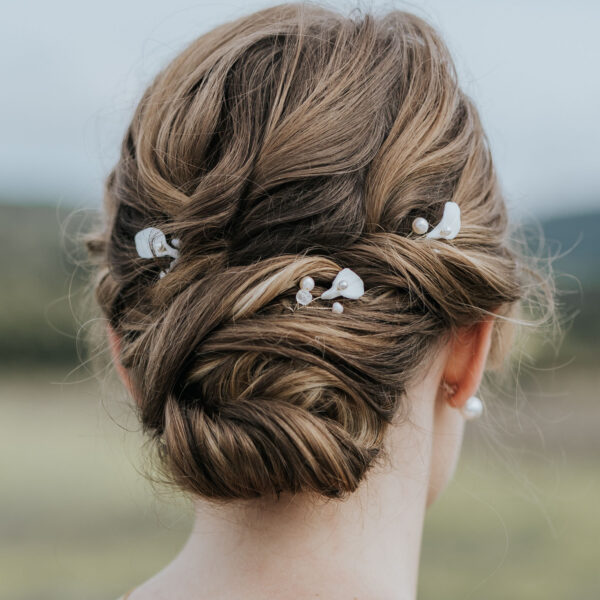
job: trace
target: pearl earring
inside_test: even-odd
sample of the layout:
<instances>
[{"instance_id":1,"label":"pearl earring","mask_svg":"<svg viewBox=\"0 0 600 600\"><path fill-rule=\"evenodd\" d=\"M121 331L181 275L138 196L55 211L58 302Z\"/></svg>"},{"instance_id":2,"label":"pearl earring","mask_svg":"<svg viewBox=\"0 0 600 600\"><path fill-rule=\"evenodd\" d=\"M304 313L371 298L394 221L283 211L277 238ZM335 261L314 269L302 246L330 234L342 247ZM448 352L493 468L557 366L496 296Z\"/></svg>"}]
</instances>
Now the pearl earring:
<instances>
[{"instance_id":1,"label":"pearl earring","mask_svg":"<svg viewBox=\"0 0 600 600\"><path fill-rule=\"evenodd\" d=\"M476 396L471 396L459 410L465 420L472 420L481 417L484 408L482 400ZM457 387L456 385L452 385L445 381L442 382L442 387L448 396L451 397L456 393Z\"/></svg>"},{"instance_id":2,"label":"pearl earring","mask_svg":"<svg viewBox=\"0 0 600 600\"><path fill-rule=\"evenodd\" d=\"M472 420L481 417L484 408L483 403L479 397L475 396L471 396L460 410L461 413L466 420Z\"/></svg>"}]
</instances>

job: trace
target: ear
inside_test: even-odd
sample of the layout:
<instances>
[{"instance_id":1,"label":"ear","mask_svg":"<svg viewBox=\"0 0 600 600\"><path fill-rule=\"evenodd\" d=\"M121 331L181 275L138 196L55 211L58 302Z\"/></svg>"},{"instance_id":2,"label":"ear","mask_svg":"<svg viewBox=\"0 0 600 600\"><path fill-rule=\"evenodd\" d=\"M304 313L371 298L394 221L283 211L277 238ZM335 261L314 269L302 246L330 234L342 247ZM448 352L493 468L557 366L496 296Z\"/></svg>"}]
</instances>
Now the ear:
<instances>
[{"instance_id":1,"label":"ear","mask_svg":"<svg viewBox=\"0 0 600 600\"><path fill-rule=\"evenodd\" d=\"M482 379L491 344L494 316L488 316L482 321L472 326L458 331L452 338L444 371L443 380L454 390L454 394L448 398L448 403L452 406L458 408L462 407L470 397L476 394Z\"/></svg>"},{"instance_id":2,"label":"ear","mask_svg":"<svg viewBox=\"0 0 600 600\"><path fill-rule=\"evenodd\" d=\"M121 348L121 344L119 336L109 324L107 324L107 335L111 351L112 359L114 365L123 383L130 393L133 395L133 389L129 375L127 371L121 362L120 358Z\"/></svg>"}]
</instances>

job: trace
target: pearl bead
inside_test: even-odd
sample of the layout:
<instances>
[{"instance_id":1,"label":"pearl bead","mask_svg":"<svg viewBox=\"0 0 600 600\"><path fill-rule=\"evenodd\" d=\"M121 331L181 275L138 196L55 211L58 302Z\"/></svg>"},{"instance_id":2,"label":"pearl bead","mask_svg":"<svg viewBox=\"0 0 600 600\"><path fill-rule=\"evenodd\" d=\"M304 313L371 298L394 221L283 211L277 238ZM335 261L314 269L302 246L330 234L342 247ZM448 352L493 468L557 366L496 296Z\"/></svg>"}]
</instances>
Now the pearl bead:
<instances>
[{"instance_id":1,"label":"pearl bead","mask_svg":"<svg viewBox=\"0 0 600 600\"><path fill-rule=\"evenodd\" d=\"M338 302L334 302L332 306L332 312L339 314L343 312L343 306L342 304Z\"/></svg>"},{"instance_id":2,"label":"pearl bead","mask_svg":"<svg viewBox=\"0 0 600 600\"><path fill-rule=\"evenodd\" d=\"M344 280L340 280L337 285L337 287L339 290L343 290L347 288L348 286L348 281Z\"/></svg>"},{"instance_id":3,"label":"pearl bead","mask_svg":"<svg viewBox=\"0 0 600 600\"><path fill-rule=\"evenodd\" d=\"M471 420L477 418L481 416L483 412L483 404L481 400L475 396L471 396L467 401L461 409L461 413L466 420Z\"/></svg>"},{"instance_id":4,"label":"pearl bead","mask_svg":"<svg viewBox=\"0 0 600 600\"><path fill-rule=\"evenodd\" d=\"M412 227L414 233L418 234L422 234L426 233L429 227L428 221L422 217L418 217L413 220Z\"/></svg>"},{"instance_id":5,"label":"pearl bead","mask_svg":"<svg viewBox=\"0 0 600 600\"><path fill-rule=\"evenodd\" d=\"M309 276L304 276L306 277L303 277L300 283L300 287L304 290L310 291L314 288L315 284L313 278Z\"/></svg>"},{"instance_id":6,"label":"pearl bead","mask_svg":"<svg viewBox=\"0 0 600 600\"><path fill-rule=\"evenodd\" d=\"M312 294L306 289L300 289L296 294L296 300L299 304L304 305L305 305L309 304L312 300Z\"/></svg>"}]
</instances>

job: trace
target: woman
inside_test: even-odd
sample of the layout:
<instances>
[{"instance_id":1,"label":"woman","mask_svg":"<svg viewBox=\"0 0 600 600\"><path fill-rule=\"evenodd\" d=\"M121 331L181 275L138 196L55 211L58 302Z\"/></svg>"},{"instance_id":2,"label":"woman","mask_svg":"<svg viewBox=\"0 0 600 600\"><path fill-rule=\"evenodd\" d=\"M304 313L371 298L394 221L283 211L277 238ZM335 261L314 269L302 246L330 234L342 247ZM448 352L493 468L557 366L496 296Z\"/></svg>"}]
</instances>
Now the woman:
<instances>
[{"instance_id":1,"label":"woman","mask_svg":"<svg viewBox=\"0 0 600 600\"><path fill-rule=\"evenodd\" d=\"M482 406L476 396L485 369L505 356L511 316L520 304L527 281L508 236L506 210L477 110L458 86L452 60L437 33L421 19L404 12L349 17L306 3L280 5L225 24L197 39L161 71L142 97L124 139L120 159L106 181L105 226L87 244L99 267L95 295L106 319L115 365L132 395L145 432L153 438L164 477L189 494L195 508L195 524L186 546L166 568L125 596L128 600L241 599L415 599L421 537L425 511L451 478L460 450L465 419L478 415Z\"/></svg>"}]
</instances>

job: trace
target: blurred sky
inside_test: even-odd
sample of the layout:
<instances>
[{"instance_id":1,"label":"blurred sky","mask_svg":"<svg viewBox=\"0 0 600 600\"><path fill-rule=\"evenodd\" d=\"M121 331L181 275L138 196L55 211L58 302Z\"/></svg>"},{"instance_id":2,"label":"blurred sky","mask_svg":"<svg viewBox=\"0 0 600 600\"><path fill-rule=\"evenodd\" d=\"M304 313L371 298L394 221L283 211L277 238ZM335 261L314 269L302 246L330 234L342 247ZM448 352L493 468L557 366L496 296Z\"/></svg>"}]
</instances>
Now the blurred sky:
<instances>
[{"instance_id":1,"label":"blurred sky","mask_svg":"<svg viewBox=\"0 0 600 600\"><path fill-rule=\"evenodd\" d=\"M222 0L218 2L171 0L103 0L97 3L68 0L3 0L0 27L0 200L33 200L80 204L100 202L103 178L116 159L122 134L139 96L154 74L192 39L220 23L278 2ZM432 22L443 34L455 58L463 86L476 100L492 145L501 178L512 208L540 216L600 207L600 0L430 0L409 2L329 2L328 6L412 10Z\"/></svg>"}]
</instances>

